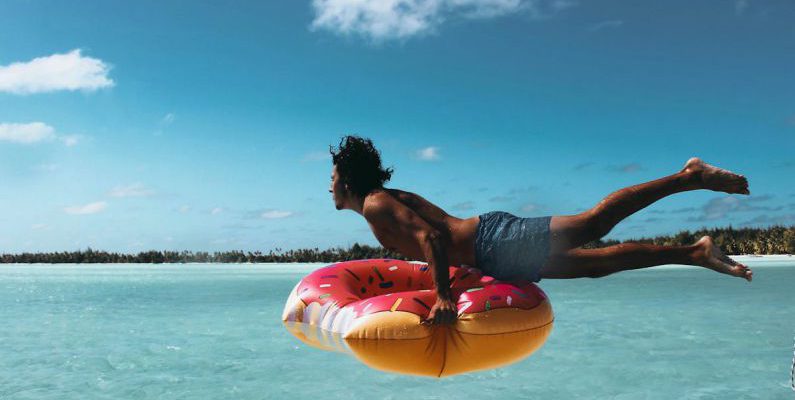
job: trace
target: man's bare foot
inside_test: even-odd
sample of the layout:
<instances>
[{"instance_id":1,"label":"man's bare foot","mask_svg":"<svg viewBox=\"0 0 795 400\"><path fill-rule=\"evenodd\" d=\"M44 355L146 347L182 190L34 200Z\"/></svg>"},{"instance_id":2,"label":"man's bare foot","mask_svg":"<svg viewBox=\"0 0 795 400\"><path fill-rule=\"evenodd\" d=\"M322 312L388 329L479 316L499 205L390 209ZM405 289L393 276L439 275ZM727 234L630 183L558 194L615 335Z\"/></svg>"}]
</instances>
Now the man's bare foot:
<instances>
[{"instance_id":1,"label":"man's bare foot","mask_svg":"<svg viewBox=\"0 0 795 400\"><path fill-rule=\"evenodd\" d=\"M698 265L723 273L734 276L744 278L750 282L754 273L746 266L735 261L723 253L713 242L710 236L702 236L695 244L698 249L695 256L695 259Z\"/></svg>"},{"instance_id":2,"label":"man's bare foot","mask_svg":"<svg viewBox=\"0 0 795 400\"><path fill-rule=\"evenodd\" d=\"M706 163L697 157L692 157L686 163L681 172L692 172L694 181L698 183L702 188L721 192L743 194L750 194L747 180L743 175L739 175L727 170L716 167Z\"/></svg>"}]
</instances>

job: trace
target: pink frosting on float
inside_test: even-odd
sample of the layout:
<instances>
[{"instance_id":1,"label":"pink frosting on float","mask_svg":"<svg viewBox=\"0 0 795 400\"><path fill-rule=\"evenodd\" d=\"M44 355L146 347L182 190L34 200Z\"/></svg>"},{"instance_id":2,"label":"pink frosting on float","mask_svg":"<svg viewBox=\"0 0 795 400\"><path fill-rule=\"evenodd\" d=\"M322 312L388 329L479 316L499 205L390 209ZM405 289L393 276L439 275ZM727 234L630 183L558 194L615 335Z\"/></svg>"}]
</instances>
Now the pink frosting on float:
<instances>
[{"instance_id":1,"label":"pink frosting on float","mask_svg":"<svg viewBox=\"0 0 795 400\"><path fill-rule=\"evenodd\" d=\"M316 302L322 305L333 301L339 307L348 307L353 309L355 317L386 311L401 311L414 313L423 318L427 316L436 299L430 267L424 263L385 259L344 261L323 267L306 276L298 285L297 294L305 304ZM531 282L503 282L482 274L477 268L450 266L449 271L452 293L457 302L459 314L468 314L503 308L533 309L546 298L545 294Z\"/></svg>"}]
</instances>

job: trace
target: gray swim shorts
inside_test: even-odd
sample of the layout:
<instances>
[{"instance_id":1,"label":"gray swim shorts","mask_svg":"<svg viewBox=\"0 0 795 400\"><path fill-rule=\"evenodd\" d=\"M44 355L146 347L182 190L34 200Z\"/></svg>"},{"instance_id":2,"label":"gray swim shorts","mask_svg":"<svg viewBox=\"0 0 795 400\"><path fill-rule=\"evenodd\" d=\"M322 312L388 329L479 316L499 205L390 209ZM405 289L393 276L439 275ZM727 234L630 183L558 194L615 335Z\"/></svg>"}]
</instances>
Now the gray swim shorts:
<instances>
[{"instance_id":1,"label":"gray swim shorts","mask_svg":"<svg viewBox=\"0 0 795 400\"><path fill-rule=\"evenodd\" d=\"M539 272L548 257L550 245L550 226L551 216L528 218L521 218L506 212L497 211L481 215L478 225L475 243L476 267L486 275L505 281L522 280L537 282L541 280Z\"/></svg>"}]
</instances>

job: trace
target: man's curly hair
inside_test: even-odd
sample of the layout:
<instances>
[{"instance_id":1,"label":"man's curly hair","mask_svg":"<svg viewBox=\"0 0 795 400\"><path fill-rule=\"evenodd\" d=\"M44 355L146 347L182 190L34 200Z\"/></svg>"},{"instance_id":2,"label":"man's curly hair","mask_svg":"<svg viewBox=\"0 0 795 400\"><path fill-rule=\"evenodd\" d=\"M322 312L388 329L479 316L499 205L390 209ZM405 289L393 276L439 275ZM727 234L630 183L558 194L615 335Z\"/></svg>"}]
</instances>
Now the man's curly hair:
<instances>
[{"instance_id":1,"label":"man's curly hair","mask_svg":"<svg viewBox=\"0 0 795 400\"><path fill-rule=\"evenodd\" d=\"M391 177L393 169L389 168L383 169L379 151L375 149L371 140L351 135L341 138L337 151L330 145L330 151L334 164L337 168L337 172L343 184L347 184L349 189L358 196L364 197L373 190L382 187Z\"/></svg>"}]
</instances>

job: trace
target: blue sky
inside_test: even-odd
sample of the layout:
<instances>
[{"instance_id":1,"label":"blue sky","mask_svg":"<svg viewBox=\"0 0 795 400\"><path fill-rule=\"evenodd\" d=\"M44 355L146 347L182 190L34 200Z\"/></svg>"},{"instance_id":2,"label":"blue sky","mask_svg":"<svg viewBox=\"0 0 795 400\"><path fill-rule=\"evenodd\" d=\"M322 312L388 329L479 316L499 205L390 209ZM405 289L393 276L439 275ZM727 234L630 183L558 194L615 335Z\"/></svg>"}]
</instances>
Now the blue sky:
<instances>
[{"instance_id":1,"label":"blue sky","mask_svg":"<svg viewBox=\"0 0 795 400\"><path fill-rule=\"evenodd\" d=\"M545 0L386 0L377 2L342 0L275 2L139 2L7 0L0 5L0 252L61 251L88 247L128 252L150 249L223 250L347 246L355 242L376 244L363 219L351 211L335 211L328 190L331 165L327 147L349 132L372 138L395 173L389 186L416 192L460 217L501 209L522 216L567 215L592 207L612 191L676 172L691 155L749 177L751 196L728 195L704 190L670 196L620 223L607 238L628 239L707 227L795 225L795 2L754 0L637 2Z\"/></svg>"}]
</instances>

